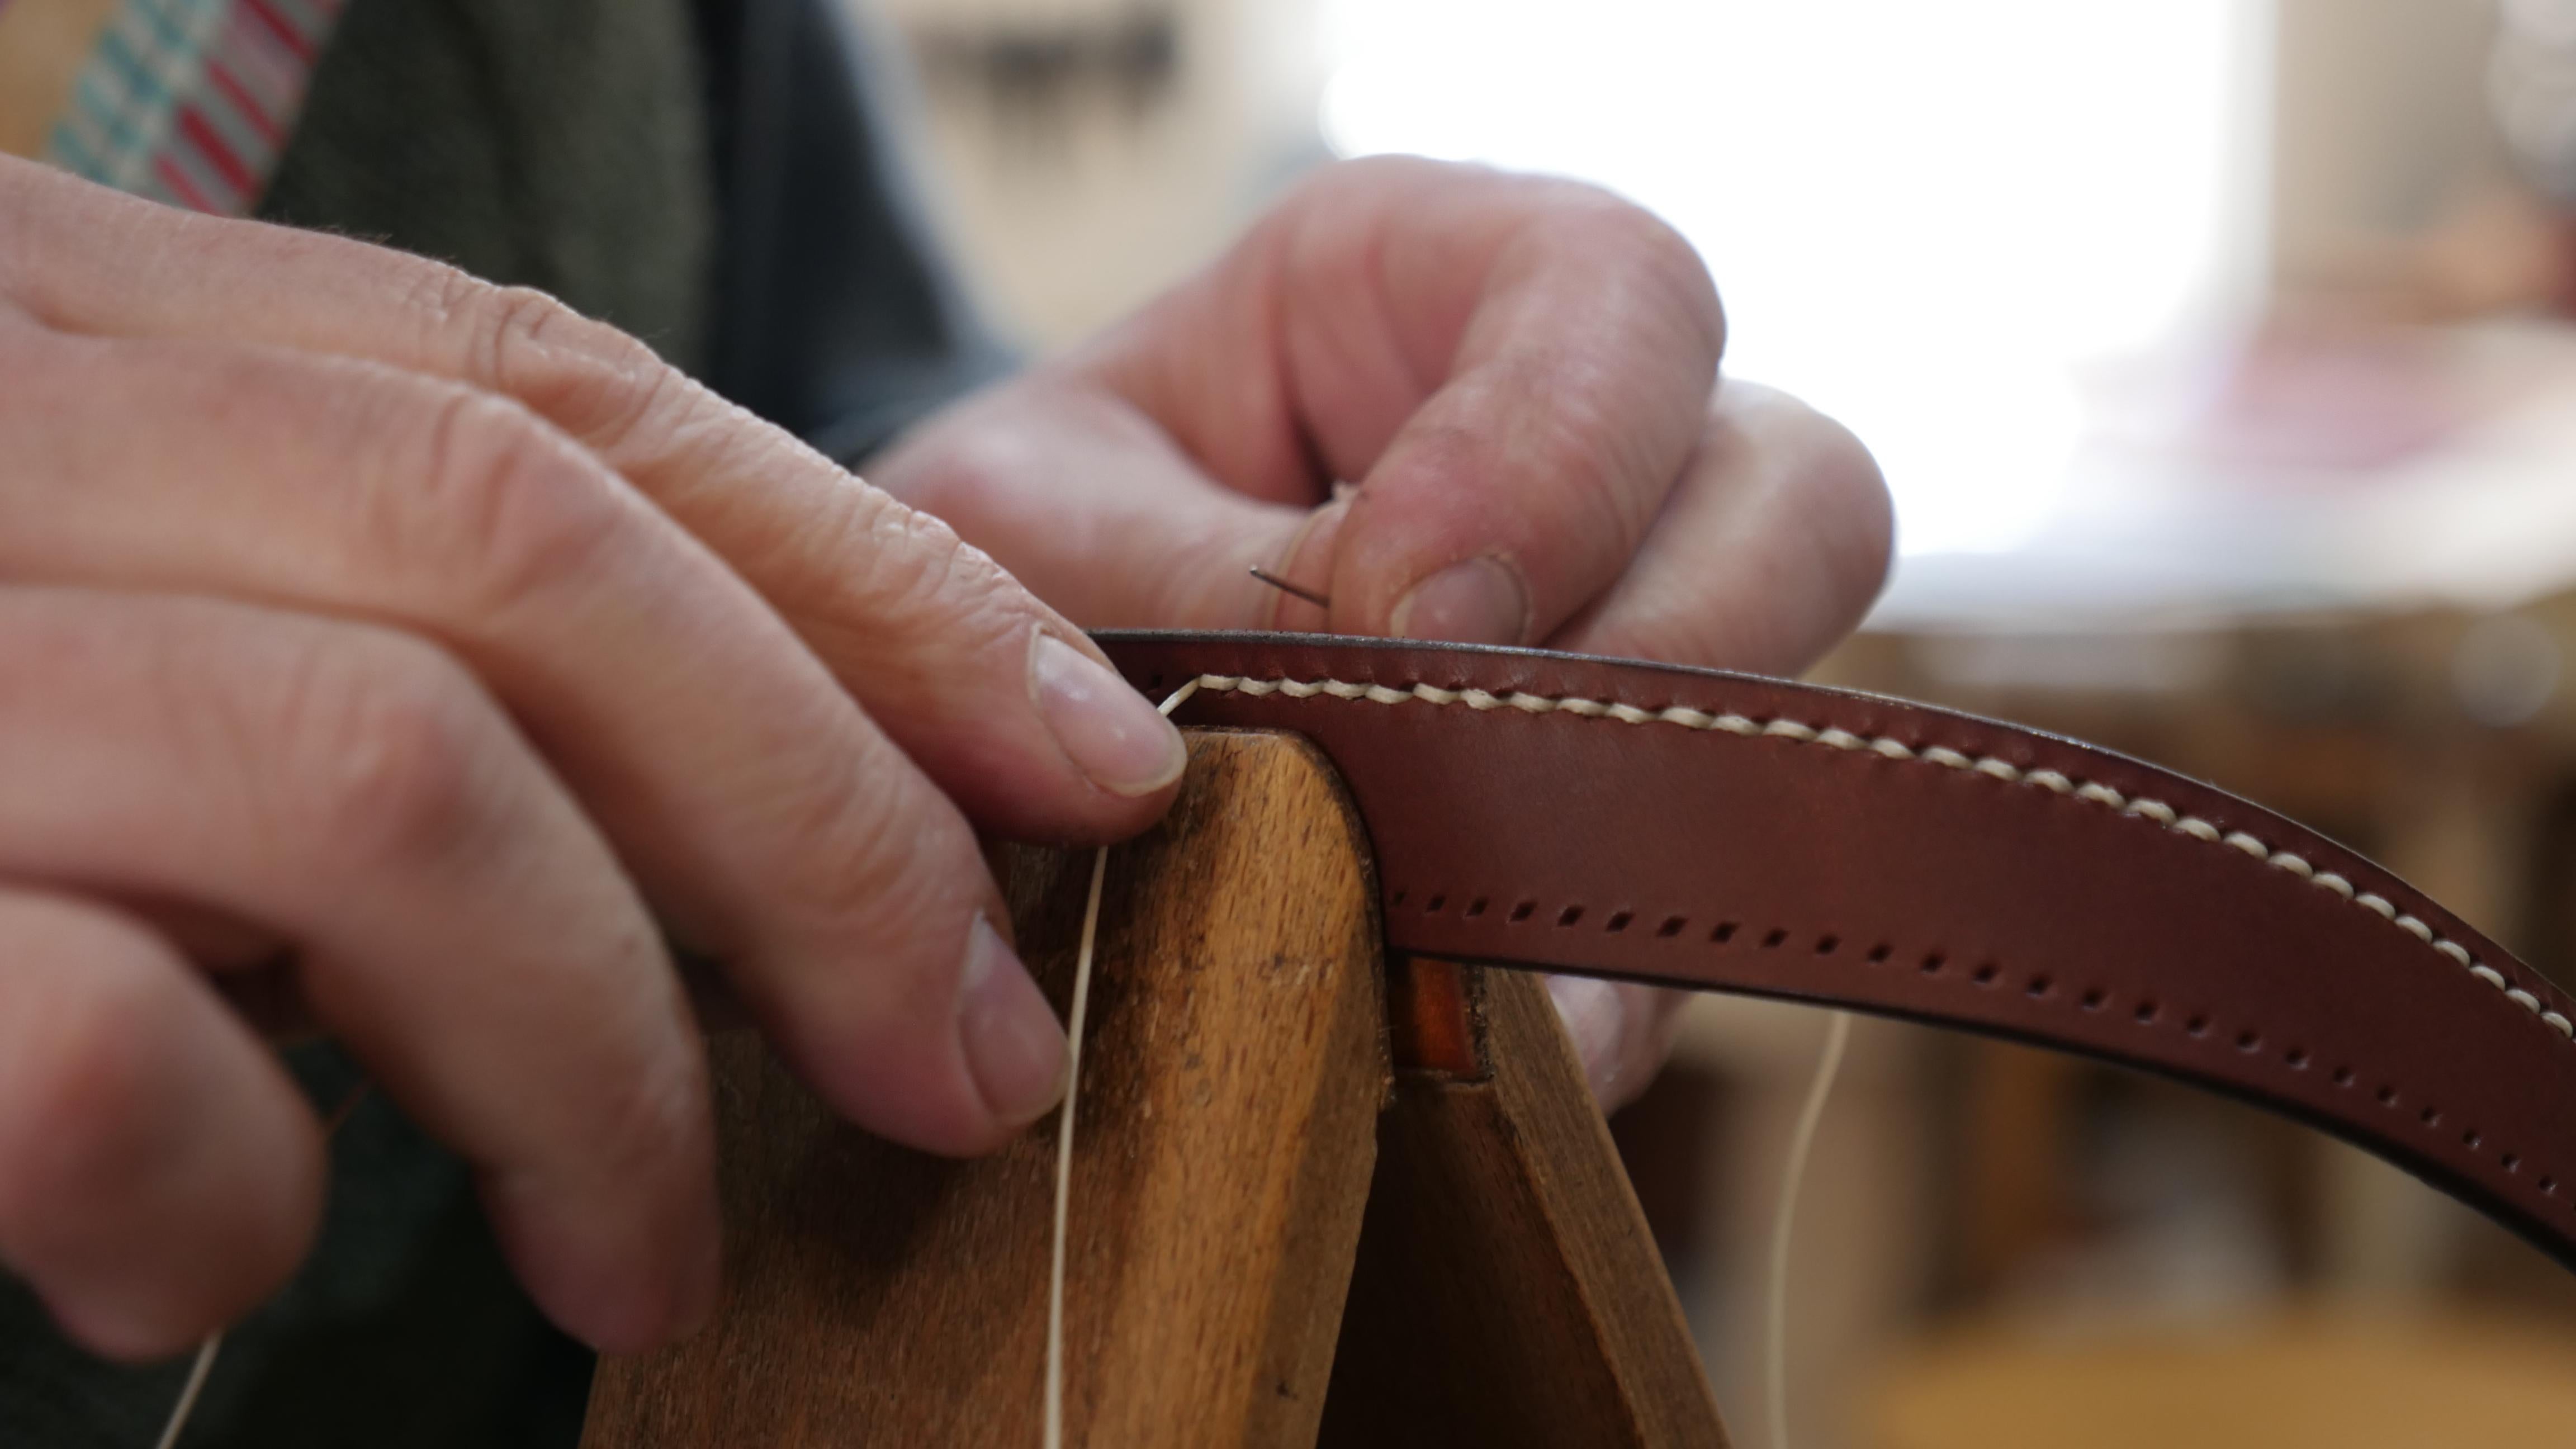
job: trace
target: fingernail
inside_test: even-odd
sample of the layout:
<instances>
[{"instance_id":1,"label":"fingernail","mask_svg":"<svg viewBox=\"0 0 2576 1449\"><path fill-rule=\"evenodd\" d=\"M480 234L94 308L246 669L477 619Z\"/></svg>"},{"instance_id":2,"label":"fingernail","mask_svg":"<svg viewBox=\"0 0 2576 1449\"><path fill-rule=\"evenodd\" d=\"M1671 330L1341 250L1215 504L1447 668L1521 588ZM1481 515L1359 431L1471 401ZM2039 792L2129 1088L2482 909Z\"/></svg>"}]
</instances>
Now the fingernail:
<instances>
[{"instance_id":1,"label":"fingernail","mask_svg":"<svg viewBox=\"0 0 2576 1449\"><path fill-rule=\"evenodd\" d=\"M959 1030L968 1066L988 1107L997 1117L1016 1127L1045 1114L1061 1097L1066 1056L1065 1036L1046 1000L990 922L979 914L971 927L959 1000Z\"/></svg>"},{"instance_id":2,"label":"fingernail","mask_svg":"<svg viewBox=\"0 0 2576 1449\"><path fill-rule=\"evenodd\" d=\"M1400 638L1488 644L1518 644L1524 641L1528 615L1528 595L1516 570L1497 558L1482 557L1454 565L1417 584L1397 605L1390 619L1391 633Z\"/></svg>"},{"instance_id":3,"label":"fingernail","mask_svg":"<svg viewBox=\"0 0 2576 1449\"><path fill-rule=\"evenodd\" d=\"M1617 1068L1617 1052L1624 1024L1624 1003L1612 983L1593 978L1558 975L1547 978L1548 991L1569 1032L1596 1098L1606 1098Z\"/></svg>"},{"instance_id":4,"label":"fingernail","mask_svg":"<svg viewBox=\"0 0 2576 1449\"><path fill-rule=\"evenodd\" d=\"M1179 777L1186 763L1186 750L1178 730L1112 670L1065 642L1040 629L1031 650L1031 689L1041 716L1064 752L1095 784L1120 795L1135 796L1161 789Z\"/></svg>"}]
</instances>

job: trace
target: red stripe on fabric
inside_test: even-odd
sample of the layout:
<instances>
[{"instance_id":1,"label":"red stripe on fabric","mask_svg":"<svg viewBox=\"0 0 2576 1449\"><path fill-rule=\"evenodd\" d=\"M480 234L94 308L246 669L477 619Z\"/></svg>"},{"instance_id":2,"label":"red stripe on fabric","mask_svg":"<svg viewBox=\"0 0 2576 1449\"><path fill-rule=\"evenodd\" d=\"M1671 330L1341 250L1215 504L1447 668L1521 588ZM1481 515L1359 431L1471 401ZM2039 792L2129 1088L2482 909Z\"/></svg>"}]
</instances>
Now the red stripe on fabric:
<instances>
[{"instance_id":1,"label":"red stripe on fabric","mask_svg":"<svg viewBox=\"0 0 2576 1449\"><path fill-rule=\"evenodd\" d=\"M211 203L169 156L163 155L155 159L155 169L160 178L180 201L191 209L204 213L223 214L222 210Z\"/></svg>"},{"instance_id":2,"label":"red stripe on fabric","mask_svg":"<svg viewBox=\"0 0 2576 1449\"><path fill-rule=\"evenodd\" d=\"M257 18L276 34L300 59L310 62L315 54L312 40L277 11L265 0L240 0L243 11Z\"/></svg>"},{"instance_id":3,"label":"red stripe on fabric","mask_svg":"<svg viewBox=\"0 0 2576 1449\"><path fill-rule=\"evenodd\" d=\"M215 52L237 80L262 102L263 112L286 124L293 117L312 68L297 59L263 25L236 11L228 23L224 39Z\"/></svg>"},{"instance_id":4,"label":"red stripe on fabric","mask_svg":"<svg viewBox=\"0 0 2576 1449\"><path fill-rule=\"evenodd\" d=\"M213 84L264 139L274 144L281 139L279 124L259 105L256 99L220 61L210 61L205 72Z\"/></svg>"},{"instance_id":5,"label":"red stripe on fabric","mask_svg":"<svg viewBox=\"0 0 2576 1449\"><path fill-rule=\"evenodd\" d=\"M179 129L236 193L249 194L258 186L258 179L241 159L237 157L194 103L181 109L178 119Z\"/></svg>"}]
</instances>

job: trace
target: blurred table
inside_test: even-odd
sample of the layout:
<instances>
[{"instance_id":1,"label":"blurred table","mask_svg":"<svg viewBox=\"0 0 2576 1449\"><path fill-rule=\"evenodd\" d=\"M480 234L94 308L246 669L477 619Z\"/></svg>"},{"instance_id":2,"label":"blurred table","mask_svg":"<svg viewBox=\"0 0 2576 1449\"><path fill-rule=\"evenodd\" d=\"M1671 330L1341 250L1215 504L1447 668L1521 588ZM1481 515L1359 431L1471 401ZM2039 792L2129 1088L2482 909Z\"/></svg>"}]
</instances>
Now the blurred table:
<instances>
[{"instance_id":1,"label":"blurred table","mask_svg":"<svg viewBox=\"0 0 2576 1449\"><path fill-rule=\"evenodd\" d=\"M2011 1328L1947 1334L1909 1353L1881 1377L1858 1442L1867 1449L2255 1449L2448 1449L2469 1445L2537 1445L2566 1442L2576 1421L2576 1337L2557 1325L2489 1319L2445 1318L2375 1321L2299 1319L2197 1332L2069 1333L2050 1338Z\"/></svg>"}]
</instances>

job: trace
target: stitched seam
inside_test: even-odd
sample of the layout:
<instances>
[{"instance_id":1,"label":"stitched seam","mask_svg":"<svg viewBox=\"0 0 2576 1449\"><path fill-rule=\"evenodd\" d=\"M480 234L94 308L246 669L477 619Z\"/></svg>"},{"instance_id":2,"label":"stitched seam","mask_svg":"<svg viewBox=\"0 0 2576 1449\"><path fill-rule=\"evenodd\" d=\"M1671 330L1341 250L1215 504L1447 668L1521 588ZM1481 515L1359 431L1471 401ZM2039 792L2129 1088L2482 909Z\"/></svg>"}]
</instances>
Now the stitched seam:
<instances>
[{"instance_id":1,"label":"stitched seam","mask_svg":"<svg viewBox=\"0 0 2576 1449\"><path fill-rule=\"evenodd\" d=\"M1478 688L1453 690L1422 683L1402 688L1329 679L1306 681L1200 674L1188 688L1261 697L1277 693L1299 700L1318 696L1391 705L1419 701L1439 706L1462 705L1479 713L1504 708L1535 715L1559 712L1635 725L1662 723L1699 731L1776 738L1849 752L1869 752L1892 760L1917 761L2037 787L2082 800L2205 843L2226 846L2378 916L2492 988L2567 1039L2576 1040L2576 1023L2509 982L2502 974L2378 893L2360 891L2340 873L2321 871L2293 852L2273 849L2248 832L2230 831L2147 796L2130 797L2102 783L2075 780L2052 768L2025 770L1992 756L1974 758L1939 744L1918 750L1890 737L1865 738L1836 727L1820 728L1782 717L1760 722L1733 712L1715 713L1678 705L1655 710L1581 697L1551 697L1519 691L1498 694Z\"/></svg>"}]
</instances>

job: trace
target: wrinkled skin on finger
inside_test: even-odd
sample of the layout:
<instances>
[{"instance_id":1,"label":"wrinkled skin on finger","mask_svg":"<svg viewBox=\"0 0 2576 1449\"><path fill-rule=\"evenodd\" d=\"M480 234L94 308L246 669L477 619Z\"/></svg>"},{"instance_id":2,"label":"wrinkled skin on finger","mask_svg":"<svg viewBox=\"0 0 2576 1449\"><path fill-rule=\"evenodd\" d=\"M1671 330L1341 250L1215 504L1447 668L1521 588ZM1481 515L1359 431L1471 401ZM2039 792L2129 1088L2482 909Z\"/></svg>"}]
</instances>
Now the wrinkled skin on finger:
<instances>
[{"instance_id":1,"label":"wrinkled skin on finger","mask_svg":"<svg viewBox=\"0 0 2576 1449\"><path fill-rule=\"evenodd\" d=\"M326 235L190 215L135 201L0 156L0 306L53 330L89 337L243 346L370 363L516 405L549 435L572 441L769 602L883 730L980 825L1015 838L1094 842L1125 837L1160 816L1179 766L1178 739L1150 711L1081 666L1108 667L1079 631L936 517L907 506L660 362L645 345L531 290L490 286L452 268ZM1042 635L1078 656L1047 660ZM1074 695L1100 698L1092 710L1067 705Z\"/></svg>"},{"instance_id":2,"label":"wrinkled skin on finger","mask_svg":"<svg viewBox=\"0 0 2576 1449\"><path fill-rule=\"evenodd\" d=\"M1211 267L1069 355L924 423L869 468L881 487L938 515L1084 626L1267 627L1554 647L1779 674L1801 671L1857 623L1882 584L1893 520L1876 464L1849 432L1785 394L1718 375L1726 328L1714 286L1688 243L1647 213L1589 186L1404 158L1330 167L1293 193ZM1612 1106L1641 1090L1668 1049L1678 996L1645 987L1569 983L1557 992L1598 1096ZM1330 599L1321 609L1248 578L1258 565Z\"/></svg>"},{"instance_id":3,"label":"wrinkled skin on finger","mask_svg":"<svg viewBox=\"0 0 2576 1449\"><path fill-rule=\"evenodd\" d=\"M717 1248L701 1041L662 938L723 962L725 984L825 1101L869 1129L942 1153L987 1151L1048 1110L1062 1093L1063 1032L1015 956L976 829L1061 841L1120 839L1161 813L1186 758L1177 734L1072 625L956 533L661 364L645 346L541 297L347 239L179 213L0 156L0 709L88 773L0 778L0 888L59 893L0 919L0 950L42 957L23 990L83 1029L0 1089L1 1182L59 1189L0 1194L0 1259L42 1286L65 1326L108 1353L156 1353L221 1322L284 1273L312 1226L294 1171L280 1193L212 1211L171 1215L187 1188L114 1168L140 1143L237 1130L292 1167L314 1126L299 1104L281 1120L253 1031L202 978L244 949L292 956L300 1001L408 1112L468 1159L519 1274L558 1323L598 1346L639 1350L687 1328L714 1301ZM113 1270L122 1244L170 1269L163 1299ZM84 961L130 990L83 1002L59 984Z\"/></svg>"}]
</instances>

